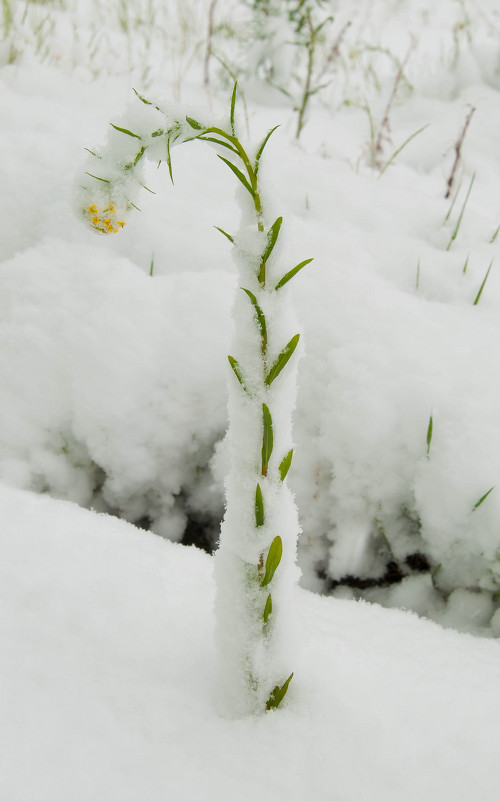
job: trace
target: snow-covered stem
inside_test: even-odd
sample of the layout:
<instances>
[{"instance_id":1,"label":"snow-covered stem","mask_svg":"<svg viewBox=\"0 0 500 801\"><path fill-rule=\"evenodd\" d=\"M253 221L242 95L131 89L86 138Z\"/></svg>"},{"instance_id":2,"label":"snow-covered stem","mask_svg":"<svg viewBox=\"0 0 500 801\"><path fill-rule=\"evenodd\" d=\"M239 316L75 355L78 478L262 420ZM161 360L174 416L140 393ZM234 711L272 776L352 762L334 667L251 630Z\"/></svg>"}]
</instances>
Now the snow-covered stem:
<instances>
[{"instance_id":1,"label":"snow-covered stem","mask_svg":"<svg viewBox=\"0 0 500 801\"><path fill-rule=\"evenodd\" d=\"M295 565L296 543L299 531L296 507L285 480L292 461L291 417L295 401L296 349L299 339L286 285L311 259L304 260L285 273L277 264L277 245L282 226L282 217L269 218L262 202L259 177L262 154L274 129L270 130L254 151L244 146L236 134L235 111L237 89L235 84L227 123L207 124L179 109L164 109L136 93L142 104L141 115L132 110L117 124L113 124L107 146L101 154L93 151L81 202L84 218L100 233L115 233L125 225L124 215L135 205L138 190L143 184L141 169L145 156L166 162L173 181L171 149L174 145L195 140L209 142L243 188L241 230L234 236L218 228L233 245L241 290L237 294L234 307L236 330L229 362L229 417L228 446L231 462L226 484L226 510L216 562L218 643L230 711L237 714L259 713L279 706L286 693L293 674L286 663L286 617L290 607L290 593L298 575Z\"/></svg>"}]
</instances>

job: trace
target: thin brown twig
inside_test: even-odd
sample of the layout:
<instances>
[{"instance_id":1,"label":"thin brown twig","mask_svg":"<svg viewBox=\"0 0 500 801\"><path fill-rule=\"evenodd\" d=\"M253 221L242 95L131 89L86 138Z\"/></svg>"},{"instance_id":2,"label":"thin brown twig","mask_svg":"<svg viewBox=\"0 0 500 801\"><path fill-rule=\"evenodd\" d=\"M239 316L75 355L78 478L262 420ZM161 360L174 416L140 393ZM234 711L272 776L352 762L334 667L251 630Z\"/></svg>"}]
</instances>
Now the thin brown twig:
<instances>
[{"instance_id":1,"label":"thin brown twig","mask_svg":"<svg viewBox=\"0 0 500 801\"><path fill-rule=\"evenodd\" d=\"M389 122L391 110L397 96L400 83L404 76L404 71L410 57L411 53L415 46L415 40L412 39L405 56L399 67L395 77L392 90L390 95L380 124L375 142L373 146L372 155L373 166L380 170L382 166L379 157L381 156L383 147L383 141L385 137L389 138L390 128L390 122Z\"/></svg>"},{"instance_id":2,"label":"thin brown twig","mask_svg":"<svg viewBox=\"0 0 500 801\"><path fill-rule=\"evenodd\" d=\"M473 115L476 109L474 106L471 106L462 130L454 145L455 157L453 165L447 183L446 187L445 199L449 198L451 194L456 173L461 157L461 153L464 140Z\"/></svg>"}]
</instances>

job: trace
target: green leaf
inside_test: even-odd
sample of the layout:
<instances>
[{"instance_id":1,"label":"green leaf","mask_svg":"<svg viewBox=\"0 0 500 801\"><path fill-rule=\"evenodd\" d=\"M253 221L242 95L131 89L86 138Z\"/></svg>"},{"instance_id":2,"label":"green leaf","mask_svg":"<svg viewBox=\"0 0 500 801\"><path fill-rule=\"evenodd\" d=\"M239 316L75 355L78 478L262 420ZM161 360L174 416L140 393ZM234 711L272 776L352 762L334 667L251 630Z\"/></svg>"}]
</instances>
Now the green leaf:
<instances>
[{"instance_id":1,"label":"green leaf","mask_svg":"<svg viewBox=\"0 0 500 801\"><path fill-rule=\"evenodd\" d=\"M261 488L258 483L256 487L255 498L255 521L256 527L261 527L264 523L264 513L263 498Z\"/></svg>"},{"instance_id":2,"label":"green leaf","mask_svg":"<svg viewBox=\"0 0 500 801\"><path fill-rule=\"evenodd\" d=\"M154 272L154 252L151 257L150 265L150 269L149 273L150 277L152 277Z\"/></svg>"},{"instance_id":3,"label":"green leaf","mask_svg":"<svg viewBox=\"0 0 500 801\"><path fill-rule=\"evenodd\" d=\"M94 175L88 172L86 172L84 173L95 179L109 184L111 182L107 179L105 179Z\"/></svg>"},{"instance_id":4,"label":"green leaf","mask_svg":"<svg viewBox=\"0 0 500 801\"><path fill-rule=\"evenodd\" d=\"M228 360L238 380L245 392L249 393L249 391L244 380L243 373L238 361L232 356L228 355Z\"/></svg>"},{"instance_id":5,"label":"green leaf","mask_svg":"<svg viewBox=\"0 0 500 801\"><path fill-rule=\"evenodd\" d=\"M171 158L170 143L170 132L167 136L166 141L167 158L167 162L169 173L170 179L173 186L174 184L172 166Z\"/></svg>"},{"instance_id":6,"label":"green leaf","mask_svg":"<svg viewBox=\"0 0 500 801\"><path fill-rule=\"evenodd\" d=\"M136 156L133 163L133 167L134 165L135 167L144 154L146 150L146 146L143 146L139 151Z\"/></svg>"},{"instance_id":7,"label":"green leaf","mask_svg":"<svg viewBox=\"0 0 500 801\"><path fill-rule=\"evenodd\" d=\"M270 594L269 594L266 601L263 613L263 619L264 625L267 625L269 618L272 613L272 599Z\"/></svg>"},{"instance_id":8,"label":"green leaf","mask_svg":"<svg viewBox=\"0 0 500 801\"><path fill-rule=\"evenodd\" d=\"M262 257L262 262L267 262L274 248L279 235L283 219L282 217L278 217L273 224L269 230L267 234L267 242L265 250Z\"/></svg>"},{"instance_id":9,"label":"green leaf","mask_svg":"<svg viewBox=\"0 0 500 801\"><path fill-rule=\"evenodd\" d=\"M161 136L166 132L162 129L159 129L151 133L151 137L153 138Z\"/></svg>"},{"instance_id":10,"label":"green leaf","mask_svg":"<svg viewBox=\"0 0 500 801\"><path fill-rule=\"evenodd\" d=\"M293 678L294 674L292 673L281 687L277 685L272 691L268 700L266 704L266 710L268 711L274 708L278 708L280 704L284 698L287 692L290 683Z\"/></svg>"},{"instance_id":11,"label":"green leaf","mask_svg":"<svg viewBox=\"0 0 500 801\"><path fill-rule=\"evenodd\" d=\"M234 237L229 234L221 228L217 226L214 226L216 229L217 230L223 234L233 245L234 243Z\"/></svg>"},{"instance_id":12,"label":"green leaf","mask_svg":"<svg viewBox=\"0 0 500 801\"><path fill-rule=\"evenodd\" d=\"M492 259L486 273L478 293L474 301L473 305L477 305L478 304L488 277L491 269L493 265L494 259Z\"/></svg>"},{"instance_id":13,"label":"green leaf","mask_svg":"<svg viewBox=\"0 0 500 801\"><path fill-rule=\"evenodd\" d=\"M235 106L236 100L237 84L237 80L234 84L231 100L230 111L230 123L231 127L232 135L235 136Z\"/></svg>"},{"instance_id":14,"label":"green leaf","mask_svg":"<svg viewBox=\"0 0 500 801\"><path fill-rule=\"evenodd\" d=\"M472 511L475 511L486 499L495 488L493 485L480 499L479 499L473 507Z\"/></svg>"},{"instance_id":15,"label":"green leaf","mask_svg":"<svg viewBox=\"0 0 500 801\"><path fill-rule=\"evenodd\" d=\"M266 344L267 338L267 329L265 316L260 306L259 305L255 295L251 291L247 289L242 287L242 290L246 293L250 300L254 308L255 312L261 335L262 342Z\"/></svg>"},{"instance_id":16,"label":"green leaf","mask_svg":"<svg viewBox=\"0 0 500 801\"><path fill-rule=\"evenodd\" d=\"M282 541L280 536L276 536L273 540L269 549L265 565L265 572L261 582L261 587L266 587L273 579L275 572L279 565L282 557Z\"/></svg>"},{"instance_id":17,"label":"green leaf","mask_svg":"<svg viewBox=\"0 0 500 801\"><path fill-rule=\"evenodd\" d=\"M267 405L263 402L262 406L263 416L263 433L262 456L262 475L267 475L267 469L273 448L273 427L271 414Z\"/></svg>"},{"instance_id":18,"label":"green leaf","mask_svg":"<svg viewBox=\"0 0 500 801\"><path fill-rule=\"evenodd\" d=\"M116 130L125 134L131 137L136 138L140 140L142 138L141 136L136 134L125 128L120 127L111 123L110 122L111 127L112 127Z\"/></svg>"},{"instance_id":19,"label":"green leaf","mask_svg":"<svg viewBox=\"0 0 500 801\"><path fill-rule=\"evenodd\" d=\"M275 286L275 290L278 290L294 277L302 268L314 260L310 258L303 261L296 266L291 270L285 274Z\"/></svg>"},{"instance_id":20,"label":"green leaf","mask_svg":"<svg viewBox=\"0 0 500 801\"><path fill-rule=\"evenodd\" d=\"M271 129L264 138L257 151L254 168L255 175L257 175L260 164L260 160L263 152L271 136L278 127L281 126L277 125Z\"/></svg>"},{"instance_id":21,"label":"green leaf","mask_svg":"<svg viewBox=\"0 0 500 801\"><path fill-rule=\"evenodd\" d=\"M270 385L276 378L286 365L295 350L301 335L296 334L279 354L269 372L265 380L266 385Z\"/></svg>"},{"instance_id":22,"label":"green leaf","mask_svg":"<svg viewBox=\"0 0 500 801\"><path fill-rule=\"evenodd\" d=\"M248 181L240 170L230 161L219 154L216 155L227 165L249 193L250 193L253 198L254 195L254 191Z\"/></svg>"},{"instance_id":23,"label":"green leaf","mask_svg":"<svg viewBox=\"0 0 500 801\"><path fill-rule=\"evenodd\" d=\"M279 469L281 481L284 481L287 475L291 465L293 456L293 449L291 449L286 455L283 459L279 466Z\"/></svg>"},{"instance_id":24,"label":"green leaf","mask_svg":"<svg viewBox=\"0 0 500 801\"><path fill-rule=\"evenodd\" d=\"M201 124L194 119L188 116L186 116L186 120L191 127L196 130L202 130L205 128Z\"/></svg>"},{"instance_id":25,"label":"green leaf","mask_svg":"<svg viewBox=\"0 0 500 801\"><path fill-rule=\"evenodd\" d=\"M431 414L429 421L427 432L426 440L427 446L427 455L429 455L432 440L433 432L433 418Z\"/></svg>"},{"instance_id":26,"label":"green leaf","mask_svg":"<svg viewBox=\"0 0 500 801\"><path fill-rule=\"evenodd\" d=\"M161 111L161 109L156 105L142 96L134 87L133 90L134 92L138 98L142 102L147 105L153 106L156 110Z\"/></svg>"},{"instance_id":27,"label":"green leaf","mask_svg":"<svg viewBox=\"0 0 500 801\"><path fill-rule=\"evenodd\" d=\"M229 149L234 153L239 156L238 150L229 142L224 141L215 137L208 136L208 135L203 134L195 138L196 140L211 142Z\"/></svg>"}]
</instances>

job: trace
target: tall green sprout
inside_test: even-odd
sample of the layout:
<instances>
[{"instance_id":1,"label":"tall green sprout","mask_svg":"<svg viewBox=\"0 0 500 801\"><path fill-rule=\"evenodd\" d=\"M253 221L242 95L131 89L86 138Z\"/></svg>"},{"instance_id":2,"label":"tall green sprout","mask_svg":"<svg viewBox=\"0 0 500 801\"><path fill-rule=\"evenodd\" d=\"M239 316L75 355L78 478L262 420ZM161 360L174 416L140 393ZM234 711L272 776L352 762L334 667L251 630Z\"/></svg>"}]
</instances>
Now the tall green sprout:
<instances>
[{"instance_id":1,"label":"tall green sprout","mask_svg":"<svg viewBox=\"0 0 500 801\"><path fill-rule=\"evenodd\" d=\"M101 234L116 233L125 226L125 214L136 205L138 189L143 185L141 168L146 157L165 162L173 182L172 146L193 141L209 143L243 190L243 223L238 235L217 228L233 246L239 273L240 289L235 304L236 333L229 362L229 420L228 443L232 464L226 483L226 510L216 562L218 638L220 655L231 706L236 713L257 713L280 706L293 676L285 666L281 620L286 617L290 587L295 581L295 555L298 526L296 508L285 481L292 462L291 417L295 395L293 362L300 335L294 332L286 286L312 259L305 259L287 271L279 270L276 253L283 222L282 217L269 218L262 198L260 184L261 158L275 127L268 132L256 148L245 147L237 135L235 111L237 88L235 83L227 125L209 125L178 109L175 113L156 104L136 92L145 114L131 114L132 123L113 124L107 147L100 153L90 151L89 167L82 190L83 217Z\"/></svg>"}]
</instances>

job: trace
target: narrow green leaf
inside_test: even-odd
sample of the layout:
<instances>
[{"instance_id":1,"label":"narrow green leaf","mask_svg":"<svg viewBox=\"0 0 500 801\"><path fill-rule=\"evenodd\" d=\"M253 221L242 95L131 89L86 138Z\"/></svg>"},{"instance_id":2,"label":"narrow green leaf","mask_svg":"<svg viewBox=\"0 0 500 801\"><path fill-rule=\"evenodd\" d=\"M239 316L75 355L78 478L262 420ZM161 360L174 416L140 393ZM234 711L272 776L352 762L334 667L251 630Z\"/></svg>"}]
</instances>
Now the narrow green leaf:
<instances>
[{"instance_id":1,"label":"narrow green leaf","mask_svg":"<svg viewBox=\"0 0 500 801\"><path fill-rule=\"evenodd\" d=\"M305 260L300 263L295 267L284 275L276 285L274 290L278 290L294 277L302 268L308 264L313 261L313 257Z\"/></svg>"},{"instance_id":2,"label":"narrow green leaf","mask_svg":"<svg viewBox=\"0 0 500 801\"><path fill-rule=\"evenodd\" d=\"M174 185L172 166L170 146L170 132L167 136L166 140L167 160L167 164L169 172L169 174L172 185Z\"/></svg>"},{"instance_id":3,"label":"narrow green leaf","mask_svg":"<svg viewBox=\"0 0 500 801\"><path fill-rule=\"evenodd\" d=\"M421 265L420 258L417 263L417 267L416 276L415 286L416 290L418 290L420 285L420 273Z\"/></svg>"},{"instance_id":4,"label":"narrow green leaf","mask_svg":"<svg viewBox=\"0 0 500 801\"><path fill-rule=\"evenodd\" d=\"M473 507L472 511L474 511L481 506L481 505L495 488L494 486L493 486L479 499Z\"/></svg>"},{"instance_id":5,"label":"narrow green leaf","mask_svg":"<svg viewBox=\"0 0 500 801\"><path fill-rule=\"evenodd\" d=\"M269 594L266 601L263 613L263 619L264 625L267 625L269 618L272 613L272 599L270 594Z\"/></svg>"},{"instance_id":6,"label":"narrow green leaf","mask_svg":"<svg viewBox=\"0 0 500 801\"><path fill-rule=\"evenodd\" d=\"M270 228L267 234L267 242L265 250L262 257L262 260L265 264L269 258L274 248L280 232L281 227L283 220L282 216L278 217Z\"/></svg>"},{"instance_id":7,"label":"narrow green leaf","mask_svg":"<svg viewBox=\"0 0 500 801\"><path fill-rule=\"evenodd\" d=\"M154 270L154 252L151 257L149 274L151 278L153 276Z\"/></svg>"},{"instance_id":8,"label":"narrow green leaf","mask_svg":"<svg viewBox=\"0 0 500 801\"><path fill-rule=\"evenodd\" d=\"M490 240L490 244L495 242L500 232L500 224L496 229L492 236Z\"/></svg>"},{"instance_id":9,"label":"narrow green leaf","mask_svg":"<svg viewBox=\"0 0 500 801\"><path fill-rule=\"evenodd\" d=\"M469 253L465 261L462 271L463 274L466 274L467 272L470 255Z\"/></svg>"},{"instance_id":10,"label":"narrow green leaf","mask_svg":"<svg viewBox=\"0 0 500 801\"><path fill-rule=\"evenodd\" d=\"M476 174L475 172L472 176L466 195L465 199L456 224L448 244L446 250L449 251L458 234L469 198L475 180Z\"/></svg>"},{"instance_id":11,"label":"narrow green leaf","mask_svg":"<svg viewBox=\"0 0 500 801\"><path fill-rule=\"evenodd\" d=\"M107 179L105 179L94 175L88 172L86 172L84 173L95 179L109 184L111 182Z\"/></svg>"},{"instance_id":12,"label":"narrow green leaf","mask_svg":"<svg viewBox=\"0 0 500 801\"><path fill-rule=\"evenodd\" d=\"M152 131L151 137L153 138L161 136L166 132L162 129L159 129L153 132Z\"/></svg>"},{"instance_id":13,"label":"narrow green leaf","mask_svg":"<svg viewBox=\"0 0 500 801\"><path fill-rule=\"evenodd\" d=\"M196 140L211 142L221 146L225 147L230 150L234 153L239 156L238 150L229 142L213 137L203 134L195 138Z\"/></svg>"},{"instance_id":14,"label":"narrow green leaf","mask_svg":"<svg viewBox=\"0 0 500 801\"><path fill-rule=\"evenodd\" d=\"M271 129L264 138L259 147L256 154L254 168L255 175L257 175L260 163L260 160L264 150L271 136L278 127L281 126L277 125Z\"/></svg>"},{"instance_id":15,"label":"narrow green leaf","mask_svg":"<svg viewBox=\"0 0 500 801\"><path fill-rule=\"evenodd\" d=\"M238 361L232 356L228 355L228 360L232 369L245 392L249 393L249 391L244 380L243 373Z\"/></svg>"},{"instance_id":16,"label":"narrow green leaf","mask_svg":"<svg viewBox=\"0 0 500 801\"><path fill-rule=\"evenodd\" d=\"M259 305L255 295L251 291L247 289L242 287L242 289L247 295L249 297L254 309L261 335L262 342L265 343L267 342L267 329L265 316L260 306Z\"/></svg>"},{"instance_id":17,"label":"narrow green leaf","mask_svg":"<svg viewBox=\"0 0 500 801\"><path fill-rule=\"evenodd\" d=\"M248 181L240 170L230 161L219 154L216 155L227 165L249 193L250 193L253 198L254 195L254 191Z\"/></svg>"},{"instance_id":18,"label":"narrow green leaf","mask_svg":"<svg viewBox=\"0 0 500 801\"><path fill-rule=\"evenodd\" d=\"M415 137L421 133L427 128L429 127L430 123L428 123L420 128L409 136L403 143L400 147L397 148L389 159L380 171L378 178L379 180L384 173L402 151Z\"/></svg>"},{"instance_id":19,"label":"narrow green leaf","mask_svg":"<svg viewBox=\"0 0 500 801\"><path fill-rule=\"evenodd\" d=\"M214 226L217 230L223 234L233 245L234 243L234 237L229 234L221 228L217 226Z\"/></svg>"},{"instance_id":20,"label":"narrow green leaf","mask_svg":"<svg viewBox=\"0 0 500 801\"><path fill-rule=\"evenodd\" d=\"M142 138L141 136L136 134L125 128L123 128L112 123L110 123L111 127L112 127L116 130L125 134L131 137L136 138L140 140Z\"/></svg>"},{"instance_id":21,"label":"narrow green leaf","mask_svg":"<svg viewBox=\"0 0 500 801\"><path fill-rule=\"evenodd\" d=\"M141 183L140 186L145 189L149 192L153 194L156 194L156 192L145 185Z\"/></svg>"},{"instance_id":22,"label":"narrow green leaf","mask_svg":"<svg viewBox=\"0 0 500 801\"><path fill-rule=\"evenodd\" d=\"M290 683L293 678L294 674L292 673L281 687L277 685L272 691L268 700L266 704L266 710L268 711L274 708L278 708L285 696L287 692Z\"/></svg>"},{"instance_id":23,"label":"narrow green leaf","mask_svg":"<svg viewBox=\"0 0 500 801\"><path fill-rule=\"evenodd\" d=\"M198 122L194 119L188 116L186 116L186 120L190 126L191 127L196 130L203 130L204 126L203 126Z\"/></svg>"},{"instance_id":24,"label":"narrow green leaf","mask_svg":"<svg viewBox=\"0 0 500 801\"><path fill-rule=\"evenodd\" d=\"M153 106L156 110L161 111L161 109L156 105L144 97L134 88L133 89L133 90L136 95L141 102L147 105Z\"/></svg>"},{"instance_id":25,"label":"narrow green leaf","mask_svg":"<svg viewBox=\"0 0 500 801\"><path fill-rule=\"evenodd\" d=\"M133 165L135 167L144 154L146 150L146 146L143 146L138 152L134 160Z\"/></svg>"},{"instance_id":26,"label":"narrow green leaf","mask_svg":"<svg viewBox=\"0 0 500 801\"><path fill-rule=\"evenodd\" d=\"M102 157L98 155L98 154L86 147L84 147L84 151L85 150L95 157L99 159L102 159Z\"/></svg>"},{"instance_id":27,"label":"narrow green leaf","mask_svg":"<svg viewBox=\"0 0 500 801\"><path fill-rule=\"evenodd\" d=\"M273 448L273 427L271 414L267 405L263 402L262 406L263 418L263 432L262 455L262 475L267 475L267 471L269 460L271 456Z\"/></svg>"},{"instance_id":28,"label":"narrow green leaf","mask_svg":"<svg viewBox=\"0 0 500 801\"><path fill-rule=\"evenodd\" d=\"M291 449L286 455L283 459L279 466L279 469L281 481L284 481L289 471L292 462L293 454L293 449Z\"/></svg>"},{"instance_id":29,"label":"narrow green leaf","mask_svg":"<svg viewBox=\"0 0 500 801\"><path fill-rule=\"evenodd\" d=\"M480 288L476 297L474 301L473 305L477 305L478 304L488 277L491 269L493 265L494 259L492 259L486 273Z\"/></svg>"},{"instance_id":30,"label":"narrow green leaf","mask_svg":"<svg viewBox=\"0 0 500 801\"><path fill-rule=\"evenodd\" d=\"M270 385L276 378L286 365L295 350L301 335L296 334L279 354L269 372L265 380L266 385Z\"/></svg>"},{"instance_id":31,"label":"narrow green leaf","mask_svg":"<svg viewBox=\"0 0 500 801\"><path fill-rule=\"evenodd\" d=\"M255 498L255 521L256 527L261 527L264 523L264 511L262 491L260 486L258 483L256 487Z\"/></svg>"},{"instance_id":32,"label":"narrow green leaf","mask_svg":"<svg viewBox=\"0 0 500 801\"><path fill-rule=\"evenodd\" d=\"M279 565L282 557L282 541L280 536L276 536L273 540L269 549L268 554L266 559L264 576L261 581L261 586L266 587L273 579L275 572Z\"/></svg>"},{"instance_id":33,"label":"narrow green leaf","mask_svg":"<svg viewBox=\"0 0 500 801\"><path fill-rule=\"evenodd\" d=\"M426 440L427 446L427 455L429 455L432 440L433 432L433 418L431 414L429 421L427 432Z\"/></svg>"},{"instance_id":34,"label":"narrow green leaf","mask_svg":"<svg viewBox=\"0 0 500 801\"><path fill-rule=\"evenodd\" d=\"M231 127L232 135L235 136L235 106L236 100L237 84L237 80L234 84L231 100L230 111L230 123Z\"/></svg>"}]
</instances>

